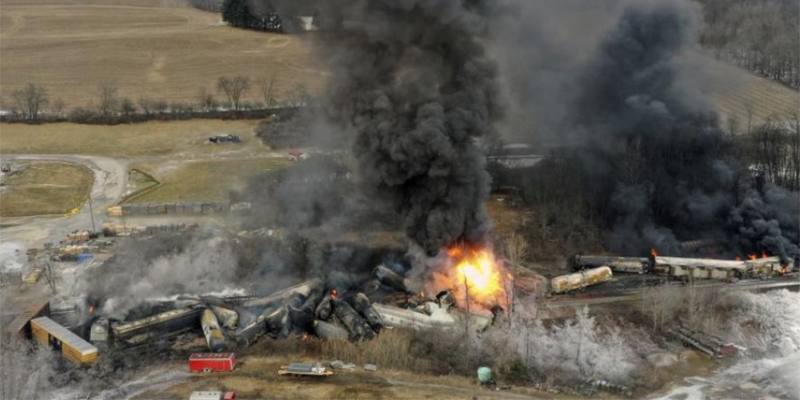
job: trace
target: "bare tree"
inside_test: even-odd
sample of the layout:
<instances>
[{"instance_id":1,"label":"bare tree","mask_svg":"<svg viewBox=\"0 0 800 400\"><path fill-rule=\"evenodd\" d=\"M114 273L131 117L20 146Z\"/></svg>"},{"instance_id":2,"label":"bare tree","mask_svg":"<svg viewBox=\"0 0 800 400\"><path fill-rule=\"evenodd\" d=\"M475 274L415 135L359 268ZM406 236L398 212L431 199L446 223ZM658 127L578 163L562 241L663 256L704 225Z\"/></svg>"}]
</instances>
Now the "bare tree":
<instances>
[{"instance_id":1,"label":"bare tree","mask_svg":"<svg viewBox=\"0 0 800 400\"><path fill-rule=\"evenodd\" d=\"M34 121L38 120L39 114L42 108L48 104L48 96L46 90L42 87L29 82L26 86L21 89L15 90L12 95L18 108L26 120L30 121Z\"/></svg>"},{"instance_id":2,"label":"bare tree","mask_svg":"<svg viewBox=\"0 0 800 400\"><path fill-rule=\"evenodd\" d=\"M103 82L98 85L98 111L102 116L107 117L114 115L117 111L119 107L120 101L118 94L118 88L113 82Z\"/></svg>"},{"instance_id":3,"label":"bare tree","mask_svg":"<svg viewBox=\"0 0 800 400\"><path fill-rule=\"evenodd\" d=\"M671 287L667 285L661 285L644 289L640 292L641 298L640 306L643 314L651 318L653 331L657 331L661 329L666 321L668 321L677 315L683 305L683 298L685 294L680 288Z\"/></svg>"},{"instance_id":4,"label":"bare tree","mask_svg":"<svg viewBox=\"0 0 800 400\"><path fill-rule=\"evenodd\" d=\"M165 112L166 114L169 109L169 104L164 100L155 100L152 105L155 112L159 114L164 114Z\"/></svg>"},{"instance_id":5,"label":"bare tree","mask_svg":"<svg viewBox=\"0 0 800 400\"><path fill-rule=\"evenodd\" d=\"M297 106L303 106L307 104L310 99L310 95L305 85L301 83L299 83L294 86L289 95L289 100L292 105Z\"/></svg>"},{"instance_id":6,"label":"bare tree","mask_svg":"<svg viewBox=\"0 0 800 400\"><path fill-rule=\"evenodd\" d=\"M145 115L149 115L154 112L154 107L153 102L150 98L142 97L138 100L138 104L140 108Z\"/></svg>"},{"instance_id":7,"label":"bare tree","mask_svg":"<svg viewBox=\"0 0 800 400\"><path fill-rule=\"evenodd\" d=\"M508 304L510 314L513 314L514 310L514 306L515 296L513 280L517 279L518 271L518 267L528 255L528 242L520 235L514 232L508 239L505 244L505 252L510 264L512 268L512 283L509 291L510 298Z\"/></svg>"},{"instance_id":8,"label":"bare tree","mask_svg":"<svg viewBox=\"0 0 800 400\"><path fill-rule=\"evenodd\" d=\"M261 89L264 103L266 107L272 107L274 100L273 95L273 91L276 78L275 74L272 74L269 79L265 78L261 80Z\"/></svg>"},{"instance_id":9,"label":"bare tree","mask_svg":"<svg viewBox=\"0 0 800 400\"><path fill-rule=\"evenodd\" d=\"M33 346L30 341L21 340L13 335L1 335L0 340L0 399L35 399L42 398L52 387L50 381L56 374L52 362L52 353L46 346Z\"/></svg>"},{"instance_id":10,"label":"bare tree","mask_svg":"<svg viewBox=\"0 0 800 400\"><path fill-rule=\"evenodd\" d=\"M44 278L52 293L55 294L57 290L57 285L58 277L56 272L53 267L52 262L48 261L45 261L43 267L42 271L42 275Z\"/></svg>"},{"instance_id":11,"label":"bare tree","mask_svg":"<svg viewBox=\"0 0 800 400\"><path fill-rule=\"evenodd\" d=\"M61 98L57 98L52 104L51 109L54 115L58 117L60 117L64 115L64 111L66 107L64 102Z\"/></svg>"},{"instance_id":12,"label":"bare tree","mask_svg":"<svg viewBox=\"0 0 800 400\"><path fill-rule=\"evenodd\" d=\"M126 97L121 100L120 105L120 110L125 117L129 117L135 113L136 111L136 106L134 102L129 98Z\"/></svg>"},{"instance_id":13,"label":"bare tree","mask_svg":"<svg viewBox=\"0 0 800 400\"><path fill-rule=\"evenodd\" d=\"M789 141L789 163L787 181L787 188L795 191L800 190L800 112L796 112L792 114L791 125L792 129L791 129Z\"/></svg>"},{"instance_id":14,"label":"bare tree","mask_svg":"<svg viewBox=\"0 0 800 400\"><path fill-rule=\"evenodd\" d=\"M250 87L250 83L248 78L241 76L236 76L231 78L222 76L218 79L217 86L218 90L224 93L227 98L229 103L233 109L237 111L240 110L242 96L245 94Z\"/></svg>"},{"instance_id":15,"label":"bare tree","mask_svg":"<svg viewBox=\"0 0 800 400\"><path fill-rule=\"evenodd\" d=\"M777 122L769 120L756 128L747 136L746 146L752 163L768 181L788 188L793 189L792 174L794 153L794 127L790 126L791 123Z\"/></svg>"},{"instance_id":16,"label":"bare tree","mask_svg":"<svg viewBox=\"0 0 800 400\"><path fill-rule=\"evenodd\" d=\"M205 87L201 87L198 92L198 98L197 96L198 103L203 111L207 111L206 112L214 110L216 107L216 101L214 97L213 93L209 92Z\"/></svg>"}]
</instances>

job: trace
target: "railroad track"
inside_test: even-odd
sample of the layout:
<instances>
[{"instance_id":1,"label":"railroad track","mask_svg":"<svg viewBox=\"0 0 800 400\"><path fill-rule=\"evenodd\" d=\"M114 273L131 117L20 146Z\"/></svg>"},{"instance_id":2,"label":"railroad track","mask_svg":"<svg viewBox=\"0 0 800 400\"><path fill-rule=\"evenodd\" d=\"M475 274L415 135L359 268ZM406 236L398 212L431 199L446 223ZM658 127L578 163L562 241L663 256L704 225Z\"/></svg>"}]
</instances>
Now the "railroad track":
<instances>
[{"instance_id":1,"label":"railroad track","mask_svg":"<svg viewBox=\"0 0 800 400\"><path fill-rule=\"evenodd\" d=\"M549 308L587 306L595 305L630 302L639 301L641 297L641 293L644 288L621 289L611 292L592 294L582 294L578 296L561 295L552 297L541 301L542 306ZM763 291L783 289L796 290L800 290L800 276L795 276L794 279L789 278L777 280L744 280L733 283L719 282L712 282L695 284L695 289L718 289L722 291ZM674 287L683 287L684 285L673 283Z\"/></svg>"}]
</instances>

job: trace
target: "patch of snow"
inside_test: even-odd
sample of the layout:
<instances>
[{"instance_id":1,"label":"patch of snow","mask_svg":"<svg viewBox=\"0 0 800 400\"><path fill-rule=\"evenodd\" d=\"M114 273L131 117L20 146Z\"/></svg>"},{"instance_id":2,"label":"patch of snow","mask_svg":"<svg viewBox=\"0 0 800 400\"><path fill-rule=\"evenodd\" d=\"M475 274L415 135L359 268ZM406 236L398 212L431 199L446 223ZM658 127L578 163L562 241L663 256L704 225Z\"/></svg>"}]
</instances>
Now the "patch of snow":
<instances>
[{"instance_id":1,"label":"patch of snow","mask_svg":"<svg viewBox=\"0 0 800 400\"><path fill-rule=\"evenodd\" d=\"M731 322L730 335L754 350L752 354L743 358L730 367L724 369L707 378L690 378L661 397L654 397L653 400L693 400L747 398L759 399L776 398L800 400L800 337L800 293L783 290L764 293L740 293L734 296L733 305L736 315ZM758 326L757 333L745 331L741 326Z\"/></svg>"},{"instance_id":2,"label":"patch of snow","mask_svg":"<svg viewBox=\"0 0 800 400\"><path fill-rule=\"evenodd\" d=\"M25 260L25 250L23 246L16 242L0 242L0 273L18 273L22 270Z\"/></svg>"}]
</instances>

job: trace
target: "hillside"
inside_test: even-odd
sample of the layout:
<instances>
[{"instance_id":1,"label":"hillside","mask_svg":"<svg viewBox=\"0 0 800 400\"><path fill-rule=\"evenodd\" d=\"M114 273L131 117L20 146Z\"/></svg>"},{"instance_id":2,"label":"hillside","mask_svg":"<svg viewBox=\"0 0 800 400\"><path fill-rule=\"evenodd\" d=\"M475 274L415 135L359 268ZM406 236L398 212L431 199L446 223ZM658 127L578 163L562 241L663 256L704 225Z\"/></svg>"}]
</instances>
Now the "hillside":
<instances>
[{"instance_id":1,"label":"hillside","mask_svg":"<svg viewBox=\"0 0 800 400\"><path fill-rule=\"evenodd\" d=\"M242 75L250 78L253 84L247 96L247 101L263 101L258 81L275 76L275 96L280 98L300 84L312 90L320 84L322 72L314 67L310 59L307 41L304 37L256 32L229 27L222 23L218 14L201 11L187 6L173 6L164 1L113 0L103 2L55 0L44 2L11 0L0 3L0 79L3 83L0 93L4 102L11 102L11 92L28 82L39 84L49 92L51 100L62 99L67 109L96 102L98 83L112 82L119 87L119 94L135 101L142 97L170 101L196 101L201 86L214 93L216 80L223 75Z\"/></svg>"},{"instance_id":2,"label":"hillside","mask_svg":"<svg viewBox=\"0 0 800 400\"><path fill-rule=\"evenodd\" d=\"M757 76L743 69L715 59L706 55L699 55L707 69L707 76L708 80L704 83L720 115L720 119L726 128L730 117L736 118L740 127L745 128L748 122L749 116L752 116L752 126L756 126L762 123L768 118L783 120L790 119L800 111L800 93L782 84Z\"/></svg>"}]
</instances>

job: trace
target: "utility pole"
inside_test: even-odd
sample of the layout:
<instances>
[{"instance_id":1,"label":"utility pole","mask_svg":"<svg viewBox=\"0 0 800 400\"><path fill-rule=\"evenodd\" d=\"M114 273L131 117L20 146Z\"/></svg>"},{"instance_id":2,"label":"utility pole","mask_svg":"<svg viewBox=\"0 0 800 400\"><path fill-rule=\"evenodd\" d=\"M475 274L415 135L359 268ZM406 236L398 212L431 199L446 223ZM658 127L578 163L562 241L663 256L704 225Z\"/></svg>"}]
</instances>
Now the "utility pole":
<instances>
[{"instance_id":1,"label":"utility pole","mask_svg":"<svg viewBox=\"0 0 800 400\"><path fill-rule=\"evenodd\" d=\"M95 221L93 211L93 202L91 197L91 193L90 193L88 202L92 227L92 233L95 233L96 231Z\"/></svg>"}]
</instances>

